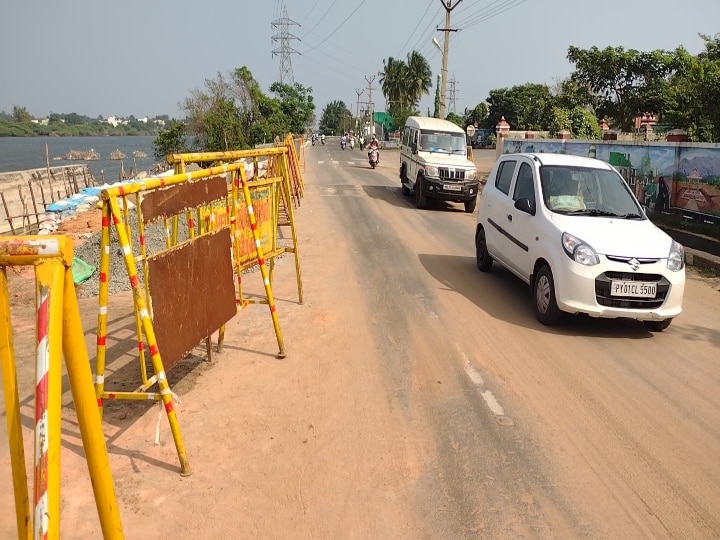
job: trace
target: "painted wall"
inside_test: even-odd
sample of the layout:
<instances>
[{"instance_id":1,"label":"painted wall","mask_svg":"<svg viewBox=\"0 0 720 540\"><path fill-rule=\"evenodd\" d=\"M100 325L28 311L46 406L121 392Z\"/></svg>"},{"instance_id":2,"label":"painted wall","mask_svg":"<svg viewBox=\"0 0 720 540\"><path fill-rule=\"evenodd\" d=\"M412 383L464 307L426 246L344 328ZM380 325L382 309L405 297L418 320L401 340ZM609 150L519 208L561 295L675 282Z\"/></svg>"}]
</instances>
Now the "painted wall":
<instances>
[{"instance_id":1,"label":"painted wall","mask_svg":"<svg viewBox=\"0 0 720 540\"><path fill-rule=\"evenodd\" d=\"M573 155L594 157L614 165L633 189L640 202L653 210L662 211L677 208L700 217L708 216L710 222L720 223L720 144L707 144L652 142L633 143L622 141L559 140L552 139L505 139L502 153L528 152L551 153L564 153Z\"/></svg>"}]
</instances>

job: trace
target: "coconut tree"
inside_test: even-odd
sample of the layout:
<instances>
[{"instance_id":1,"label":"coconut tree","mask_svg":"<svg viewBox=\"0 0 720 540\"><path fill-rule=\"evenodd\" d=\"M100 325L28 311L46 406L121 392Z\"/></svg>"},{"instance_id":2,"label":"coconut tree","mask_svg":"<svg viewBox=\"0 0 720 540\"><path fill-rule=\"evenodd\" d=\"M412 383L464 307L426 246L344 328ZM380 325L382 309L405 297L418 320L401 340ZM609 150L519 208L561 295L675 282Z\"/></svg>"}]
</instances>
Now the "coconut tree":
<instances>
[{"instance_id":1,"label":"coconut tree","mask_svg":"<svg viewBox=\"0 0 720 540\"><path fill-rule=\"evenodd\" d=\"M418 106L422 96L429 93L429 90L432 86L432 72L428 62L419 52L414 50L407 55L407 79L406 79L408 106L415 108Z\"/></svg>"}]
</instances>

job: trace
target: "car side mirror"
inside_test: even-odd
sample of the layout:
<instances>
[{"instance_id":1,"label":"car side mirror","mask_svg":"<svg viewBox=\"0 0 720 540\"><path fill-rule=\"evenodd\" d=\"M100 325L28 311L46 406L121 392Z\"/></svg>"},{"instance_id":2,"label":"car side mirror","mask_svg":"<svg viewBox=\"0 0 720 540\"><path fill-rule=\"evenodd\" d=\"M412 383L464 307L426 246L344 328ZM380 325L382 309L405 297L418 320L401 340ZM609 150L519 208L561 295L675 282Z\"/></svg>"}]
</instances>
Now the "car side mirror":
<instances>
[{"instance_id":1,"label":"car side mirror","mask_svg":"<svg viewBox=\"0 0 720 540\"><path fill-rule=\"evenodd\" d=\"M528 198L519 198L514 202L514 207L519 210L532 215L535 215L535 210L534 206Z\"/></svg>"}]
</instances>

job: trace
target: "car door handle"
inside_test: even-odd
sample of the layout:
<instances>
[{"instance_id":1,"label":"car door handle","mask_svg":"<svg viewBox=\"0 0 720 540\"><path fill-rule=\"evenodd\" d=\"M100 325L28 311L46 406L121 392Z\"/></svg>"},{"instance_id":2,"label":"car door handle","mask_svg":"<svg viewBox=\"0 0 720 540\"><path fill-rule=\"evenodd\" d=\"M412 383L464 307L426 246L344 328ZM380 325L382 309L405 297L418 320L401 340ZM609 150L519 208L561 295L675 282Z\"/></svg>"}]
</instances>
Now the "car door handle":
<instances>
[{"instance_id":1,"label":"car door handle","mask_svg":"<svg viewBox=\"0 0 720 540\"><path fill-rule=\"evenodd\" d=\"M511 214L508 214L507 217L508 221L512 221L512 219L513 219Z\"/></svg>"}]
</instances>

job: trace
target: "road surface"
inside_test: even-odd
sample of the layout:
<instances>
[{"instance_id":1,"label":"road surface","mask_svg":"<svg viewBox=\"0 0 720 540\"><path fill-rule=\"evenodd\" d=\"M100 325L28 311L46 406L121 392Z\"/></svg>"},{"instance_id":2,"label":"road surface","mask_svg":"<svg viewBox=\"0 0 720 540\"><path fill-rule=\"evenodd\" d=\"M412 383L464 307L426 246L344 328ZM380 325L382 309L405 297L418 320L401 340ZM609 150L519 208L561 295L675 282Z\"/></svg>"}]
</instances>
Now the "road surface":
<instances>
[{"instance_id":1,"label":"road surface","mask_svg":"<svg viewBox=\"0 0 720 540\"><path fill-rule=\"evenodd\" d=\"M146 536L185 538L708 538L720 536L720 283L689 273L683 314L662 334L649 334L639 322L570 318L550 329L535 321L528 289L501 268L484 275L475 267L473 239L475 216L463 212L461 204L440 204L421 212L399 190L397 151L382 151L380 167L371 171L363 152L341 149L331 142L304 150L306 195L297 211L305 302L298 304L291 257L278 261L275 288L288 357L278 361L268 310L259 305L243 311L228 325L226 349L214 366L196 360L171 372L171 382L181 401L177 408L194 475L181 479L166 424L160 445L152 444L159 409L146 403L117 403L106 411L106 427L123 522L128 539ZM97 536L97 525L66 392L65 467L63 494L63 533L68 538ZM12 496L2 492L0 533L13 533ZM0 430L0 485L9 485L6 433ZM128 314L128 296L119 296L112 308ZM125 334L132 337L131 319L118 316ZM131 362L114 370L132 380ZM93 304L86 304L88 324L93 325ZM263 291L249 276L247 290Z\"/></svg>"}]
</instances>

